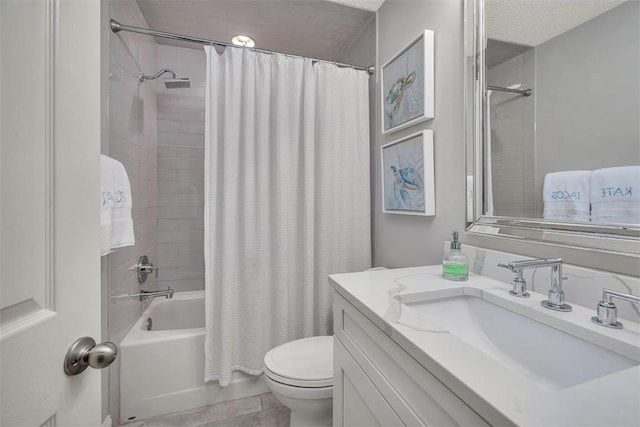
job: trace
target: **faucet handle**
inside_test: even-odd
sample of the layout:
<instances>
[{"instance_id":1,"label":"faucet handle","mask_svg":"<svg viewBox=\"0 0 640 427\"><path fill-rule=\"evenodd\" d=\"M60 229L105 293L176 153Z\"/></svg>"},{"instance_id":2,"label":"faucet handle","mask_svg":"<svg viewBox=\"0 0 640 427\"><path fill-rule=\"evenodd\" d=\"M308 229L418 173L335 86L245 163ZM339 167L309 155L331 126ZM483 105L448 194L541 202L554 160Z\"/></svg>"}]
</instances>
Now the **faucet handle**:
<instances>
[{"instance_id":1,"label":"faucet handle","mask_svg":"<svg viewBox=\"0 0 640 427\"><path fill-rule=\"evenodd\" d=\"M531 295L527 292L527 285L526 281L523 276L523 269L517 266L512 263L506 264L499 263L498 266L504 268L508 269L516 274L512 282L513 288L509 292L511 295L522 298L526 298Z\"/></svg>"},{"instance_id":2,"label":"faucet handle","mask_svg":"<svg viewBox=\"0 0 640 427\"><path fill-rule=\"evenodd\" d=\"M497 266L503 268L510 269L508 270L515 271L516 269L516 267L512 264L508 264L498 263Z\"/></svg>"},{"instance_id":3,"label":"faucet handle","mask_svg":"<svg viewBox=\"0 0 640 427\"><path fill-rule=\"evenodd\" d=\"M154 266L148 259L147 255L144 255L139 258L138 262L131 268L137 273L138 281L141 284L145 282L149 274L155 272L155 277L158 278L158 267Z\"/></svg>"}]
</instances>

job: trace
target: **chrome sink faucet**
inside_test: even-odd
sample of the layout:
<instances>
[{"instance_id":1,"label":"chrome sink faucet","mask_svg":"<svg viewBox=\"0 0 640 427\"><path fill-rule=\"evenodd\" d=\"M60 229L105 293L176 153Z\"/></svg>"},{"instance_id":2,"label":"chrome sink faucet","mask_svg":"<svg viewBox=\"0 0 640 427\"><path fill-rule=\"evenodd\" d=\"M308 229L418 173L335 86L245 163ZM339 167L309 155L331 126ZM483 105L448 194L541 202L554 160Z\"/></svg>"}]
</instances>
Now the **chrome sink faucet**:
<instances>
[{"instance_id":1,"label":"chrome sink faucet","mask_svg":"<svg viewBox=\"0 0 640 427\"><path fill-rule=\"evenodd\" d=\"M597 316L592 317L591 320L598 325L616 329L620 329L624 326L621 322L617 321L617 308L611 299L615 298L638 304L640 304L640 297L608 289L603 289L603 295L602 299L597 306Z\"/></svg>"},{"instance_id":2,"label":"chrome sink faucet","mask_svg":"<svg viewBox=\"0 0 640 427\"><path fill-rule=\"evenodd\" d=\"M545 267L547 266L551 268L551 282L550 289L548 293L548 299L541 302L542 306L551 310L567 312L572 310L572 307L564 302L564 292L562 289L562 280L566 279L562 274L562 264L563 262L561 258L550 258L546 259L532 259L512 262L507 264L498 264L499 267L507 268L516 273L516 277L513 281L513 288L509 294L519 297L528 297L530 296L526 289L526 282L523 276L523 270L528 268Z\"/></svg>"}]
</instances>

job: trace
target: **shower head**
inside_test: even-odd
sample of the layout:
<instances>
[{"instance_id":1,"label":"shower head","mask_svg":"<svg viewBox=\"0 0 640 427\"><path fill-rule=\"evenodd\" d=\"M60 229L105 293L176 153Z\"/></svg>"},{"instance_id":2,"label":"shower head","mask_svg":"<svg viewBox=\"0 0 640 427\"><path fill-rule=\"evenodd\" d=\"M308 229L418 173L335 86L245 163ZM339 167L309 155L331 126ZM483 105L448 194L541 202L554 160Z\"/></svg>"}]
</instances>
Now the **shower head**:
<instances>
[{"instance_id":1,"label":"shower head","mask_svg":"<svg viewBox=\"0 0 640 427\"><path fill-rule=\"evenodd\" d=\"M187 77L181 77L172 70L167 68L165 68L152 76L145 75L141 70L138 75L139 82L144 82L144 80L155 80L163 74L167 73L171 73L172 77L164 81L166 89L183 88L190 88L190 79Z\"/></svg>"},{"instance_id":2,"label":"shower head","mask_svg":"<svg viewBox=\"0 0 640 427\"><path fill-rule=\"evenodd\" d=\"M189 88L190 86L190 78L186 77L180 77L176 76L176 77L168 79L165 79L164 82L166 89Z\"/></svg>"}]
</instances>

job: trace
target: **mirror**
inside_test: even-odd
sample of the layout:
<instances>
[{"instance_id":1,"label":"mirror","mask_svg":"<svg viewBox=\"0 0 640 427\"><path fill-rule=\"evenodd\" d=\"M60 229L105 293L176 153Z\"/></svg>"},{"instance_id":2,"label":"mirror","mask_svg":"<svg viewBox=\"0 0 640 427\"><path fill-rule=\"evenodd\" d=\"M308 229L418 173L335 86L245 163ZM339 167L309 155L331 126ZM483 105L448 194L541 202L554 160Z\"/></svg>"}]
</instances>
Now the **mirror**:
<instances>
[{"instance_id":1,"label":"mirror","mask_svg":"<svg viewBox=\"0 0 640 427\"><path fill-rule=\"evenodd\" d=\"M468 189L474 195L471 209L467 210L470 231L633 253L637 254L640 247L640 71L640 2L629 0L546 0L466 0L465 49L467 57L466 90L467 99Z\"/></svg>"}]
</instances>

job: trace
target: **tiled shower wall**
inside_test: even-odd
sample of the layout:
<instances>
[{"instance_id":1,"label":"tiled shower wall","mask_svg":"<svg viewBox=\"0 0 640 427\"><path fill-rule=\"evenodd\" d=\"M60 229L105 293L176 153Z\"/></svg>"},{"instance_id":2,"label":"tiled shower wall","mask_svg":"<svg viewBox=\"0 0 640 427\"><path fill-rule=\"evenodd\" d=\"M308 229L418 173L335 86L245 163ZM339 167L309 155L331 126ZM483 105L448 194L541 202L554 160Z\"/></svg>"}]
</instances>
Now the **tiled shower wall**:
<instances>
[{"instance_id":1,"label":"tiled shower wall","mask_svg":"<svg viewBox=\"0 0 640 427\"><path fill-rule=\"evenodd\" d=\"M494 214L499 216L536 217L538 200L535 193L535 103L533 98L505 92L494 91L491 95L491 141ZM508 87L518 85L535 90L535 50L530 50L487 70L487 81L489 85Z\"/></svg>"},{"instance_id":2,"label":"tiled shower wall","mask_svg":"<svg viewBox=\"0 0 640 427\"><path fill-rule=\"evenodd\" d=\"M138 293L141 289L156 290L156 281L151 275L144 285L139 284L135 273L131 268L144 253L153 261L157 258L157 245L156 230L158 214L157 175L157 118L156 95L154 88L149 82L140 83L137 78L139 69L150 75L156 73L156 44L153 38L143 35L122 32L115 34L108 31L109 59L108 115L109 119L109 145L103 148L103 153L123 163L130 179L132 191L134 232L136 241L135 246L118 249L103 259L102 267L108 272L102 276L107 278L109 299L108 308L109 340L119 344L146 307L150 301L140 302L137 298L126 295ZM147 28L147 24L135 1L110 1L109 6L110 16L123 23ZM113 423L117 425L119 421L119 358L109 367L109 407Z\"/></svg>"},{"instance_id":3,"label":"tiled shower wall","mask_svg":"<svg viewBox=\"0 0 640 427\"><path fill-rule=\"evenodd\" d=\"M204 200L204 125L205 103L204 95L205 57L204 50L158 45L158 63L161 68L169 67L182 76L191 77L191 89L165 89L163 85L157 86L158 126L158 241L159 288L171 287L178 291L199 290L204 289L204 263L203 248L204 226L203 222Z\"/></svg>"}]
</instances>

